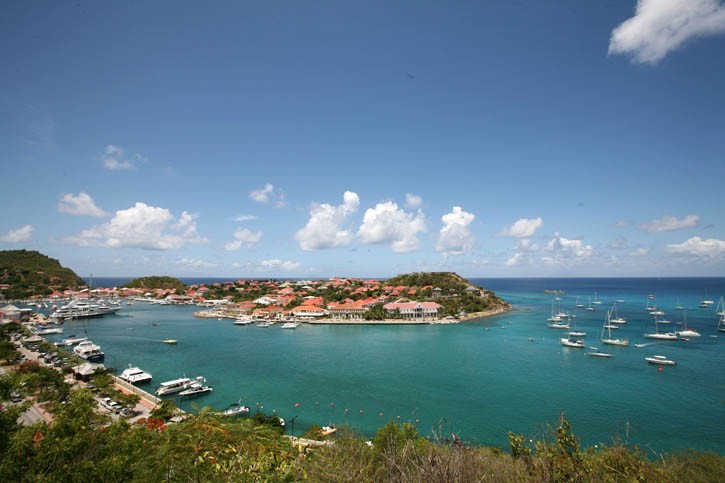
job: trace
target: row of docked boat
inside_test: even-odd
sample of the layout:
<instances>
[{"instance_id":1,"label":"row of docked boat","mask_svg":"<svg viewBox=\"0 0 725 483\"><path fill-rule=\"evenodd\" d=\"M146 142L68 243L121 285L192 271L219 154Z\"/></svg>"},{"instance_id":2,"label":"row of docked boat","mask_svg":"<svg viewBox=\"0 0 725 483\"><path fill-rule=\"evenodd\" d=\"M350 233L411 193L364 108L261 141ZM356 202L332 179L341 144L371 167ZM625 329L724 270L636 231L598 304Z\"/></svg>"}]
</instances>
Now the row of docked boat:
<instances>
[{"instance_id":1,"label":"row of docked boat","mask_svg":"<svg viewBox=\"0 0 725 483\"><path fill-rule=\"evenodd\" d=\"M244 326L254 324L256 321L256 326L262 328L267 328L272 326L276 324L276 321L265 319L255 319L251 317L247 316L240 316L235 319L234 325L239 325ZM301 323L294 320L288 320L281 324L279 328L286 329L296 329Z\"/></svg>"}]
</instances>

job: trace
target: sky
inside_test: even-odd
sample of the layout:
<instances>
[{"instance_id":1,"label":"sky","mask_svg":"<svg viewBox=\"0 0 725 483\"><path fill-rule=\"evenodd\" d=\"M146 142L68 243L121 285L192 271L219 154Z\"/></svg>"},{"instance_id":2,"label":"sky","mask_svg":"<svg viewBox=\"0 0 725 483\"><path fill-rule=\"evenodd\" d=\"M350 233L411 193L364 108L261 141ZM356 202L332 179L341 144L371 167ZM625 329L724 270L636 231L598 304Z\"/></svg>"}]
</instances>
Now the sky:
<instances>
[{"instance_id":1,"label":"sky","mask_svg":"<svg viewBox=\"0 0 725 483\"><path fill-rule=\"evenodd\" d=\"M152 275L268 278L349 276L381 278L414 271L452 271L470 277L725 276L725 4L720 0L613 0L604 2L516 0L476 2L382 1L102 2L82 1L1 2L0 7L0 164L3 200L0 206L0 249L38 249L84 276L139 276Z\"/></svg>"}]
</instances>

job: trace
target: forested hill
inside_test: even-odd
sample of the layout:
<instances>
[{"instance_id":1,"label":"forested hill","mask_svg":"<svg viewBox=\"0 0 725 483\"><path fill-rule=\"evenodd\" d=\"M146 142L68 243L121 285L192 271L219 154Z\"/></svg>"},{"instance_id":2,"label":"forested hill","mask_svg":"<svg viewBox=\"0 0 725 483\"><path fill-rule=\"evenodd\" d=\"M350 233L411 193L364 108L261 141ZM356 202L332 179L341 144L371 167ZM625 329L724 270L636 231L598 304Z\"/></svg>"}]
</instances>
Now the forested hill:
<instances>
[{"instance_id":1,"label":"forested hill","mask_svg":"<svg viewBox=\"0 0 725 483\"><path fill-rule=\"evenodd\" d=\"M465 289L473 284L457 274L452 272L417 272L413 273L400 275L387 280L386 284L396 286L420 287L429 286L436 287L446 291L460 291Z\"/></svg>"},{"instance_id":2,"label":"forested hill","mask_svg":"<svg viewBox=\"0 0 725 483\"><path fill-rule=\"evenodd\" d=\"M87 285L73 270L63 267L58 261L36 251L19 250L0 251L0 284L9 286L2 289L2 294L8 299L26 298L35 295L49 295L56 290L61 292L67 289L76 289Z\"/></svg>"},{"instance_id":3,"label":"forested hill","mask_svg":"<svg viewBox=\"0 0 725 483\"><path fill-rule=\"evenodd\" d=\"M134 280L125 285L125 287L132 288L159 289L176 289L178 293L183 291L186 289L186 285L178 279L167 276L151 276L147 277L142 277Z\"/></svg>"}]
</instances>

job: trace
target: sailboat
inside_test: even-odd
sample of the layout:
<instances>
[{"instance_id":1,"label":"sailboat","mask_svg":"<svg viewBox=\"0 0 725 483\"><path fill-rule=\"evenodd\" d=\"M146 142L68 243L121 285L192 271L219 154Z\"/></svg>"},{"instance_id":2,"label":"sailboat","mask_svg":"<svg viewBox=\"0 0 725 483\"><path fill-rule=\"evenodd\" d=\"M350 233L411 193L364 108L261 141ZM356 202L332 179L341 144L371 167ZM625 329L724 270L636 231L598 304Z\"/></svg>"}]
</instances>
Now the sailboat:
<instances>
[{"instance_id":1,"label":"sailboat","mask_svg":"<svg viewBox=\"0 0 725 483\"><path fill-rule=\"evenodd\" d=\"M603 303L598 299L597 294L595 291L594 298L596 300L591 301L592 304L596 305L600 305Z\"/></svg>"},{"instance_id":2,"label":"sailboat","mask_svg":"<svg viewBox=\"0 0 725 483\"><path fill-rule=\"evenodd\" d=\"M610 318L609 323L610 324L626 324L627 320L623 318L618 316L617 309L617 305L616 302L613 306L614 314L615 318Z\"/></svg>"},{"instance_id":3,"label":"sailboat","mask_svg":"<svg viewBox=\"0 0 725 483\"><path fill-rule=\"evenodd\" d=\"M678 335L674 332L660 332L658 327L659 321L657 316L654 317L655 325L655 333L645 333L643 336L646 338L656 339L663 340L678 340Z\"/></svg>"},{"instance_id":4,"label":"sailboat","mask_svg":"<svg viewBox=\"0 0 725 483\"><path fill-rule=\"evenodd\" d=\"M567 317L566 321L562 318L559 312L555 313L554 308L554 300L552 300L551 316L547 320L547 326L551 328L560 329L569 329L570 325Z\"/></svg>"},{"instance_id":5,"label":"sailboat","mask_svg":"<svg viewBox=\"0 0 725 483\"><path fill-rule=\"evenodd\" d=\"M677 310L684 310L684 306L680 305L679 295L677 298L677 304L675 308Z\"/></svg>"},{"instance_id":6,"label":"sailboat","mask_svg":"<svg viewBox=\"0 0 725 483\"><path fill-rule=\"evenodd\" d=\"M584 308L584 305L579 302L579 298L577 295L575 306L577 308Z\"/></svg>"},{"instance_id":7,"label":"sailboat","mask_svg":"<svg viewBox=\"0 0 725 483\"><path fill-rule=\"evenodd\" d=\"M628 346L629 342L627 338L613 338L611 334L611 329L613 325L611 323L611 319L612 309L607 311L607 312L600 339L602 343L612 345L624 346ZM605 335L605 330L606 332L606 338Z\"/></svg>"},{"instance_id":8,"label":"sailboat","mask_svg":"<svg viewBox=\"0 0 725 483\"><path fill-rule=\"evenodd\" d=\"M714 304L714 301L710 299L707 298L707 292L705 296L701 301L699 305L700 308L708 308Z\"/></svg>"},{"instance_id":9,"label":"sailboat","mask_svg":"<svg viewBox=\"0 0 725 483\"><path fill-rule=\"evenodd\" d=\"M589 304L587 308L585 309L588 311L596 311L596 308L592 306L591 295L589 298Z\"/></svg>"},{"instance_id":10,"label":"sailboat","mask_svg":"<svg viewBox=\"0 0 725 483\"><path fill-rule=\"evenodd\" d=\"M716 312L720 317L717 328L718 328L718 331L725 332L725 305L723 302L723 297L721 296L718 306L718 309L716 309Z\"/></svg>"},{"instance_id":11,"label":"sailboat","mask_svg":"<svg viewBox=\"0 0 725 483\"><path fill-rule=\"evenodd\" d=\"M675 332L680 337L699 337L702 335L701 334L694 330L687 327L687 315L685 311L684 315L683 330Z\"/></svg>"}]
</instances>

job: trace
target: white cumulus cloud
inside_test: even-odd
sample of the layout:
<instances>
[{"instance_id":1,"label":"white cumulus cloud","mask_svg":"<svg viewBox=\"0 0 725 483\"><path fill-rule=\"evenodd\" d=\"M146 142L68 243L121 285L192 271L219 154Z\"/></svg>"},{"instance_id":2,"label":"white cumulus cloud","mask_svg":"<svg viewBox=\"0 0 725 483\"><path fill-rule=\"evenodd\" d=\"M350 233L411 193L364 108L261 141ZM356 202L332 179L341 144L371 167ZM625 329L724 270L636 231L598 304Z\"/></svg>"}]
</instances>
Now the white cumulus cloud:
<instances>
[{"instance_id":1,"label":"white cumulus cloud","mask_svg":"<svg viewBox=\"0 0 725 483\"><path fill-rule=\"evenodd\" d=\"M282 268L283 270L290 271L295 269L300 266L299 262L289 261L285 261L278 259L269 259L261 261L261 267L268 270L276 268Z\"/></svg>"},{"instance_id":2,"label":"white cumulus cloud","mask_svg":"<svg viewBox=\"0 0 725 483\"><path fill-rule=\"evenodd\" d=\"M313 204L310 210L310 217L305 227L295 232L295 238L299 243L301 248L306 251L347 246L353 239L355 233L343 227L349 216L358 210L360 202L357 194L347 190L343 196L343 203L337 207L330 204Z\"/></svg>"},{"instance_id":3,"label":"white cumulus cloud","mask_svg":"<svg viewBox=\"0 0 725 483\"><path fill-rule=\"evenodd\" d=\"M155 250L164 250L178 248L191 243L205 243L206 239L197 234L196 217L184 211L177 220L166 208L150 206L138 201L132 208L117 211L109 222L84 230L79 234L65 240L81 246L87 246L111 248L137 248Z\"/></svg>"},{"instance_id":4,"label":"white cumulus cloud","mask_svg":"<svg viewBox=\"0 0 725 483\"><path fill-rule=\"evenodd\" d=\"M210 262L200 259L188 258L181 258L174 261L175 264L184 267L191 269L195 269L212 268L218 266L214 263Z\"/></svg>"},{"instance_id":5,"label":"white cumulus cloud","mask_svg":"<svg viewBox=\"0 0 725 483\"><path fill-rule=\"evenodd\" d=\"M475 238L470 231L469 226L475 220L475 215L467 212L458 206L454 206L451 212L442 216L443 226L440 231L436 246L436 250L447 255L460 255L473 248L475 242Z\"/></svg>"},{"instance_id":6,"label":"white cumulus cloud","mask_svg":"<svg viewBox=\"0 0 725 483\"><path fill-rule=\"evenodd\" d=\"M503 263L507 266L517 266L530 259L530 253L539 248L529 239L524 238L517 240L517 242L514 250L514 254L508 259Z\"/></svg>"},{"instance_id":7,"label":"white cumulus cloud","mask_svg":"<svg viewBox=\"0 0 725 483\"><path fill-rule=\"evenodd\" d=\"M71 193L63 194L57 206L58 212L79 216L103 217L108 215L108 213L97 206L91 196L84 192L80 192L77 196Z\"/></svg>"},{"instance_id":8,"label":"white cumulus cloud","mask_svg":"<svg viewBox=\"0 0 725 483\"><path fill-rule=\"evenodd\" d=\"M527 238L533 236L538 229L543 225L543 220L540 216L536 218L521 218L510 226L503 229L500 235L520 238Z\"/></svg>"},{"instance_id":9,"label":"white cumulus cloud","mask_svg":"<svg viewBox=\"0 0 725 483\"><path fill-rule=\"evenodd\" d=\"M578 261L590 258L596 254L592 246L585 244L580 240L576 239L568 239L557 233L547 244L545 248L551 255L542 257L542 261L550 265L564 264Z\"/></svg>"},{"instance_id":10,"label":"white cumulus cloud","mask_svg":"<svg viewBox=\"0 0 725 483\"><path fill-rule=\"evenodd\" d=\"M257 219L257 216L253 215L246 215L242 214L244 215L239 215L234 218L234 221L239 222L253 221Z\"/></svg>"},{"instance_id":11,"label":"white cumulus cloud","mask_svg":"<svg viewBox=\"0 0 725 483\"><path fill-rule=\"evenodd\" d=\"M719 259L725 258L725 240L715 239L702 239L699 237L693 237L680 244L671 244L667 245L667 251L674 253L679 253L708 258Z\"/></svg>"},{"instance_id":12,"label":"white cumulus cloud","mask_svg":"<svg viewBox=\"0 0 725 483\"><path fill-rule=\"evenodd\" d=\"M390 201L377 204L374 208L367 209L358 232L364 244L390 244L393 251L400 253L415 251L419 245L417 234L426 230L424 214L420 210L415 214L406 212L395 203Z\"/></svg>"},{"instance_id":13,"label":"white cumulus cloud","mask_svg":"<svg viewBox=\"0 0 725 483\"><path fill-rule=\"evenodd\" d=\"M696 38L725 32L725 8L720 0L638 0L634 16L628 19L614 29L610 37L609 54L632 54L634 62L655 64L662 59L670 52L676 49L689 40Z\"/></svg>"},{"instance_id":14,"label":"white cumulus cloud","mask_svg":"<svg viewBox=\"0 0 725 483\"><path fill-rule=\"evenodd\" d=\"M422 197L407 192L406 197L406 207L410 209L418 209L422 207L423 202Z\"/></svg>"},{"instance_id":15,"label":"white cumulus cloud","mask_svg":"<svg viewBox=\"0 0 725 483\"><path fill-rule=\"evenodd\" d=\"M262 238L263 233L259 231L254 232L247 229L239 229L234 232L234 241L225 244L224 249L230 251L239 249L243 246L250 248L257 244Z\"/></svg>"},{"instance_id":16,"label":"white cumulus cloud","mask_svg":"<svg viewBox=\"0 0 725 483\"><path fill-rule=\"evenodd\" d=\"M266 183L263 188L251 191L249 194L250 199L257 202L266 204L271 202L278 208L284 207L286 203L286 194L281 188L275 188L271 183Z\"/></svg>"},{"instance_id":17,"label":"white cumulus cloud","mask_svg":"<svg viewBox=\"0 0 725 483\"><path fill-rule=\"evenodd\" d=\"M32 225L26 225L14 230L10 230L4 234L0 235L0 241L8 243L21 243L30 242L33 229Z\"/></svg>"},{"instance_id":18,"label":"white cumulus cloud","mask_svg":"<svg viewBox=\"0 0 725 483\"><path fill-rule=\"evenodd\" d=\"M647 223L640 225L640 228L651 233L657 232L674 231L686 228L689 228L698 226L700 221L700 217L693 214L691 214L681 219L670 216L666 216L660 219L653 220Z\"/></svg>"}]
</instances>

